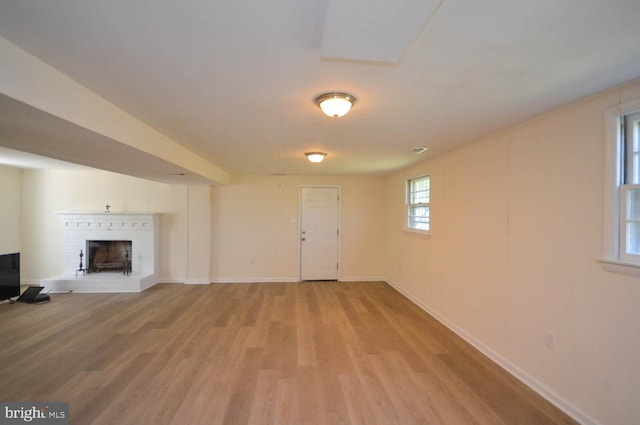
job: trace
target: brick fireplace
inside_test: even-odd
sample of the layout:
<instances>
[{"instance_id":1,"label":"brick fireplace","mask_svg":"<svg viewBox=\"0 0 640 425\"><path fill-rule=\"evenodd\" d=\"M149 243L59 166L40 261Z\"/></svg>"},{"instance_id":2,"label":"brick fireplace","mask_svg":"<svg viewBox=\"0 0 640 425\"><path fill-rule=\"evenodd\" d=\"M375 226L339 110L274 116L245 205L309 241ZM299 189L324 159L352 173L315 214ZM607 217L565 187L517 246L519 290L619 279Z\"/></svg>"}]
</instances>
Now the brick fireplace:
<instances>
[{"instance_id":1,"label":"brick fireplace","mask_svg":"<svg viewBox=\"0 0 640 425\"><path fill-rule=\"evenodd\" d=\"M141 292L157 283L159 214L70 212L58 212L63 234L63 275L42 281L45 291L60 292Z\"/></svg>"}]
</instances>

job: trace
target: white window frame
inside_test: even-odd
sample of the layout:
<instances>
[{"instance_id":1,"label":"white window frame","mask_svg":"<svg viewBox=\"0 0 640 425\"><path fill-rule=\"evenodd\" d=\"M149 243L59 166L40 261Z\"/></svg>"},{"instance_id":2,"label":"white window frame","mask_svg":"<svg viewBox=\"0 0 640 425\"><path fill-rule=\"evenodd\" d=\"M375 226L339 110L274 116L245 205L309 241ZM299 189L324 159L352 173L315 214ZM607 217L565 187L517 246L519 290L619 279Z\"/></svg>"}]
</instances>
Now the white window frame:
<instances>
[{"instance_id":1,"label":"white window frame","mask_svg":"<svg viewBox=\"0 0 640 425\"><path fill-rule=\"evenodd\" d=\"M640 111L640 98L605 110L604 117L605 133L604 172L604 212L603 235L603 254L599 260L606 271L636 276L640 276L640 255L629 254L625 252L627 240L626 232L627 214L627 192L640 186L632 184L624 184L622 174L625 155L623 151L621 118Z\"/></svg>"},{"instance_id":2,"label":"white window frame","mask_svg":"<svg viewBox=\"0 0 640 425\"><path fill-rule=\"evenodd\" d=\"M405 183L405 208L404 229L407 234L425 237L430 237L431 221L430 217L431 215L430 205L431 193L430 195L431 187L431 180L430 175L427 174L407 179ZM412 203L411 190L412 183L424 179L429 179L429 202ZM420 229L415 227L411 227L411 208L415 206L426 207L429 209L429 221L427 225L428 229Z\"/></svg>"}]
</instances>

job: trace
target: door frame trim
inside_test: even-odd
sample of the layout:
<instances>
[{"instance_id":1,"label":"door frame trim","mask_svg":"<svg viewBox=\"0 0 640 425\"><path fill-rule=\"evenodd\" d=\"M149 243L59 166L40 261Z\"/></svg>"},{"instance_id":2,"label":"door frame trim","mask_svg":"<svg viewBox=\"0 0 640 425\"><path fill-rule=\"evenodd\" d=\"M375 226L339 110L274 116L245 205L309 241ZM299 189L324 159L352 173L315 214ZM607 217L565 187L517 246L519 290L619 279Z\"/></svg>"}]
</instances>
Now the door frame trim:
<instances>
[{"instance_id":1,"label":"door frame trim","mask_svg":"<svg viewBox=\"0 0 640 425\"><path fill-rule=\"evenodd\" d=\"M338 192L338 200L337 211L338 216L337 219L338 231L337 244L338 242L337 253L338 266L337 275L338 280L340 282L342 261L341 260L341 248L342 232L341 228L342 206L342 185L321 185L299 184L298 187L298 228L297 232L298 240L298 281L302 283L302 242L301 240L302 236L301 232L302 218L302 199L301 192L303 188L335 188Z\"/></svg>"}]
</instances>

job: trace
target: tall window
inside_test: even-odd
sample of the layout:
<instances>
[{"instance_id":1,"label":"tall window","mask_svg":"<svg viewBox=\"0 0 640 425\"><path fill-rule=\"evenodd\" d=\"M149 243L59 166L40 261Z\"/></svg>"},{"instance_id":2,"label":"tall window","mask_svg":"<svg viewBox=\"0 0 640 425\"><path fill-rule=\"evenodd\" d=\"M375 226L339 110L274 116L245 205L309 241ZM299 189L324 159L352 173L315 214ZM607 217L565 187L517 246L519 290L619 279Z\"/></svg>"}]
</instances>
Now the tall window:
<instances>
[{"instance_id":1,"label":"tall window","mask_svg":"<svg viewBox=\"0 0 640 425\"><path fill-rule=\"evenodd\" d=\"M620 258L627 261L640 262L640 112L620 116L620 141L622 157L620 169L621 170L620 201Z\"/></svg>"},{"instance_id":2,"label":"tall window","mask_svg":"<svg viewBox=\"0 0 640 425\"><path fill-rule=\"evenodd\" d=\"M640 276L640 98L605 110L605 163L604 188L603 254L601 261L604 268L609 271Z\"/></svg>"},{"instance_id":3,"label":"tall window","mask_svg":"<svg viewBox=\"0 0 640 425\"><path fill-rule=\"evenodd\" d=\"M427 234L430 229L430 178L428 175L407 180L406 209L406 214L407 218L406 225L406 229L408 230Z\"/></svg>"}]
</instances>

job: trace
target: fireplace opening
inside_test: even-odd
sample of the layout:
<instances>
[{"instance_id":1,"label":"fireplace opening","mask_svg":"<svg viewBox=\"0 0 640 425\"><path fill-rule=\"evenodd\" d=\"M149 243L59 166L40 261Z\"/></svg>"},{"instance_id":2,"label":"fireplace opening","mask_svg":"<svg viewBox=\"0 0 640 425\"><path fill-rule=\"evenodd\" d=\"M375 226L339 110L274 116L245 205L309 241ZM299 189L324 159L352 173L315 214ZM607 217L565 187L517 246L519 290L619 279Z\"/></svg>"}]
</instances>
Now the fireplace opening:
<instances>
[{"instance_id":1,"label":"fireplace opening","mask_svg":"<svg viewBox=\"0 0 640 425\"><path fill-rule=\"evenodd\" d=\"M92 273L111 271L120 271L127 275L131 272L132 246L132 241L108 241L86 240L86 251L88 256L87 261L87 272Z\"/></svg>"}]
</instances>

